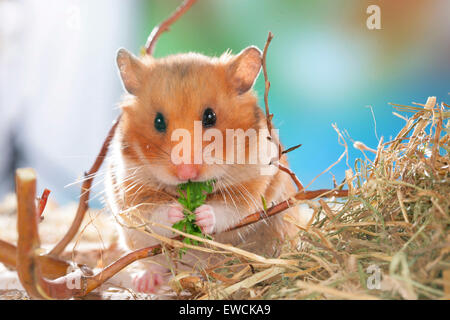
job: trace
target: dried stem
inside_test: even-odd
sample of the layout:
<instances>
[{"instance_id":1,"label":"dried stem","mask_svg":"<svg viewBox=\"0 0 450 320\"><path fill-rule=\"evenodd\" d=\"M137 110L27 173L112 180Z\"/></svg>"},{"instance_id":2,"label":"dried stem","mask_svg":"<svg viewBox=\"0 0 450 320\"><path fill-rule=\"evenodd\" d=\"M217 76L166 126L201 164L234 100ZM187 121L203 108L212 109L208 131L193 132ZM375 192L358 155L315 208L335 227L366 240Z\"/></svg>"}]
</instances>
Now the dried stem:
<instances>
[{"instance_id":1,"label":"dried stem","mask_svg":"<svg viewBox=\"0 0 450 320\"><path fill-rule=\"evenodd\" d=\"M17 260L16 263L18 276L21 283L29 295L33 298L41 299L60 298L68 298L72 296L73 292L67 284L68 276L61 277L54 280L49 280L43 276L41 262L45 263L40 257L40 241L38 231L38 219L35 199L36 195L36 175L34 170L30 168L25 168L16 170L17 219L18 233ZM7 245L9 251L14 249L12 245ZM10 266L14 261L10 260ZM65 273L67 272L67 267Z\"/></svg>"},{"instance_id":2,"label":"dried stem","mask_svg":"<svg viewBox=\"0 0 450 320\"><path fill-rule=\"evenodd\" d=\"M293 151L302 146L302 144L298 144L300 145L296 145L280 152L282 154L286 154Z\"/></svg>"},{"instance_id":3,"label":"dried stem","mask_svg":"<svg viewBox=\"0 0 450 320\"><path fill-rule=\"evenodd\" d=\"M41 266L41 270L44 277L51 279L55 279L60 277L66 275L68 269L72 264L68 262L51 256L43 255L45 256L38 256L39 265ZM0 262L9 268L13 269L17 269L17 247L7 242L0 240ZM89 268L84 265L78 265L78 267L88 273L90 272Z\"/></svg>"},{"instance_id":4,"label":"dried stem","mask_svg":"<svg viewBox=\"0 0 450 320\"><path fill-rule=\"evenodd\" d=\"M264 98L266 118L267 126L269 134L270 135L268 139L273 140L272 131L273 126L272 122L273 116L270 112L268 99L268 95L270 88L270 82L268 78L266 59L269 46L274 36L271 31L269 33L263 50L262 65L263 73L265 81L265 87ZM272 165L276 165L281 171L288 173L295 184L299 192L303 189L303 185L293 171L292 171L278 161ZM279 152L279 158L283 154L287 153L296 149L302 145L298 145L290 148L285 151L280 151L282 150L281 145L277 140Z\"/></svg>"},{"instance_id":5,"label":"dried stem","mask_svg":"<svg viewBox=\"0 0 450 320\"><path fill-rule=\"evenodd\" d=\"M74 281L74 276L69 275L53 280L49 280L41 278L39 282L40 290L47 298L56 299L68 299L74 297L83 297L100 286L120 271L133 262L161 253L161 246L149 247L134 251L119 259L95 275L91 276L87 276L82 274L74 275L79 277L78 282Z\"/></svg>"},{"instance_id":6,"label":"dried stem","mask_svg":"<svg viewBox=\"0 0 450 320\"><path fill-rule=\"evenodd\" d=\"M275 205L271 207L266 210L262 210L254 213L242 219L240 223L230 228L225 231L229 231L244 227L259 221L264 220L272 216L282 212L292 207L295 203L294 199L290 198Z\"/></svg>"},{"instance_id":7,"label":"dried stem","mask_svg":"<svg viewBox=\"0 0 450 320\"><path fill-rule=\"evenodd\" d=\"M263 73L265 81L265 88L264 99L266 116L267 126L269 133L270 134L271 134L273 114L270 114L268 99L268 95L270 88L270 82L268 79L267 68L266 63L266 59L268 48L274 36L270 31L263 51L262 64Z\"/></svg>"},{"instance_id":8,"label":"dried stem","mask_svg":"<svg viewBox=\"0 0 450 320\"><path fill-rule=\"evenodd\" d=\"M304 188L302 184L294 172L287 167L278 162L276 165L280 170L285 172L290 175L291 178L295 184L299 192L303 190Z\"/></svg>"},{"instance_id":9,"label":"dried stem","mask_svg":"<svg viewBox=\"0 0 450 320\"><path fill-rule=\"evenodd\" d=\"M435 135L433 143L432 152L430 161L433 169L435 169L436 156L440 153L438 152L439 148L439 144L443 123L443 114L442 116L443 111L443 107L441 106L440 111L439 109L438 120L436 126Z\"/></svg>"},{"instance_id":10,"label":"dried stem","mask_svg":"<svg viewBox=\"0 0 450 320\"><path fill-rule=\"evenodd\" d=\"M37 226L38 222L36 214L36 204L35 200L36 194L36 176L33 169L28 168L24 169L18 169L16 173L17 215L18 237L17 260L17 270L20 281L22 285L31 297L38 298L42 297L36 284L36 281L39 276L39 265L36 257L40 244Z\"/></svg>"},{"instance_id":11,"label":"dried stem","mask_svg":"<svg viewBox=\"0 0 450 320\"><path fill-rule=\"evenodd\" d=\"M50 190L49 189L45 189L43 192L42 196L39 198L39 202L37 214L40 218L41 217L46 206L50 192Z\"/></svg>"},{"instance_id":12,"label":"dried stem","mask_svg":"<svg viewBox=\"0 0 450 320\"><path fill-rule=\"evenodd\" d=\"M171 25L179 19L183 14L189 10L192 5L197 1L195 0L185 0L175 11L173 14L159 25L155 27L150 34L147 40L146 46L146 53L149 55L153 55L157 40L163 32L168 31Z\"/></svg>"},{"instance_id":13,"label":"dried stem","mask_svg":"<svg viewBox=\"0 0 450 320\"><path fill-rule=\"evenodd\" d=\"M243 219L236 225L227 230L228 231L235 230L268 218L284 211L295 205L297 201L310 200L317 198L334 196L339 197L348 197L348 191L346 190L320 189L322 190L307 191L303 192L303 191L297 193L292 197L277 204L271 207L266 210L262 210L254 213L248 216Z\"/></svg>"},{"instance_id":14,"label":"dried stem","mask_svg":"<svg viewBox=\"0 0 450 320\"><path fill-rule=\"evenodd\" d=\"M110 143L114 136L115 132L120 120L121 116L120 114L111 128L94 163L88 172L84 174L85 179L82 185L78 208L76 214L75 218L70 228L66 234L60 242L51 250L50 255L57 256L63 252L66 247L77 233L87 210L89 209L89 205L90 189L94 178L96 174L103 162L107 154Z\"/></svg>"},{"instance_id":15,"label":"dried stem","mask_svg":"<svg viewBox=\"0 0 450 320\"><path fill-rule=\"evenodd\" d=\"M11 268L16 268L17 252L17 248L13 245L9 243L2 240L0 240L0 262L4 264L6 267Z\"/></svg>"}]
</instances>

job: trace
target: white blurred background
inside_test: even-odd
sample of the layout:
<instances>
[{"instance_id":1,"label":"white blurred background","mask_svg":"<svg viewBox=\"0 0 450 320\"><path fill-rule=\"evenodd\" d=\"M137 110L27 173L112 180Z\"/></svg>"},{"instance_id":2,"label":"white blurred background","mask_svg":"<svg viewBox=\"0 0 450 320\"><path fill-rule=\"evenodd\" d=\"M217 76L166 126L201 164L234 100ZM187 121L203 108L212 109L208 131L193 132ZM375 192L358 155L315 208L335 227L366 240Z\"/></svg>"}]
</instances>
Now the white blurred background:
<instances>
[{"instance_id":1,"label":"white blurred background","mask_svg":"<svg viewBox=\"0 0 450 320\"><path fill-rule=\"evenodd\" d=\"M115 53L119 47L136 47L129 35L134 32L132 1L114 0L79 1L43 0L0 0L0 178L0 197L13 188L14 167L33 166L39 174L39 190L46 187L53 191L52 197L62 202L68 199L76 200L79 186L64 188L67 184L76 180L92 164L112 121L118 113L116 106L123 91L115 67Z\"/></svg>"}]
</instances>

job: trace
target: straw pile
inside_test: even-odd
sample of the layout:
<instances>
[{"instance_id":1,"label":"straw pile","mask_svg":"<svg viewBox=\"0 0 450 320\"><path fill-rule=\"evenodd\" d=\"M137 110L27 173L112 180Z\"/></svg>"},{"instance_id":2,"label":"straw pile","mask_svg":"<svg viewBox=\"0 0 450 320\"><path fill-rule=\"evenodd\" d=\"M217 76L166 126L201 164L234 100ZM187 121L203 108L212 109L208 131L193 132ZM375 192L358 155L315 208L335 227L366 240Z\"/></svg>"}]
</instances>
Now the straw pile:
<instances>
[{"instance_id":1,"label":"straw pile","mask_svg":"<svg viewBox=\"0 0 450 320\"><path fill-rule=\"evenodd\" d=\"M208 281L189 275L180 275L173 285L189 290L193 299L237 299L446 299L450 298L450 238L449 227L450 219L449 120L450 112L446 104L437 105L435 97L430 97L425 105L405 106L393 105L398 111L412 113L410 119L393 112L406 121L406 125L392 141L385 142L381 139L376 151L357 141L354 146L364 152L364 159L357 159L353 168L346 171L346 183L351 195L343 201L308 201L314 213L307 226L299 226L299 246L293 246L292 241L286 244L280 257L288 262L284 265L273 263L255 263L241 255L231 255L223 263L206 270ZM374 160L370 160L365 154L367 150L374 152Z\"/></svg>"}]
</instances>

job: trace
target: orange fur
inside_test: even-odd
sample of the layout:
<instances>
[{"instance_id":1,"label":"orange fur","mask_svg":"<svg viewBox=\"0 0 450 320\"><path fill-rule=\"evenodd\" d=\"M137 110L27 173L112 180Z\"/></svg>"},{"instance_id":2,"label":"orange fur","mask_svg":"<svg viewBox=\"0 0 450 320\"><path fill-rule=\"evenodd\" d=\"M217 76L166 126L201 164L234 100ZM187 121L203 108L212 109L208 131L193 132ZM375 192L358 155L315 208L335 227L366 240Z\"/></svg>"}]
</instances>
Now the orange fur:
<instances>
[{"instance_id":1,"label":"orange fur","mask_svg":"<svg viewBox=\"0 0 450 320\"><path fill-rule=\"evenodd\" d=\"M210 107L215 111L217 118L215 128L220 130L225 138L227 129L259 129L266 128L265 116L257 103L257 98L251 87L259 71L261 64L259 51L251 47L236 57L226 53L221 58L212 58L194 53L180 54L158 59L146 57L128 63L126 54L121 56L125 63L121 70L124 83L133 93L122 104L123 115L116 134L106 182L108 203L115 214L134 206L146 203L145 215L150 219L160 207L175 205L177 196L176 187L178 183L170 156L171 149L177 142L171 141L171 133L178 128L185 128L193 135L193 121L201 121L205 108ZM295 189L288 175L278 170L274 176L261 176L258 165L240 164L199 164L198 168L200 173L198 180L206 181L215 178L217 182L213 194L208 196L206 203L217 204L218 208L230 208L230 211L216 212L219 221L229 221L230 226L242 218L262 208L261 195L265 198L268 204L286 199ZM274 243L294 233L293 228L282 220L282 216L278 215L267 222L260 222L240 230L215 234L216 240L239 245L243 242L253 243L253 251L272 253L276 247ZM124 231L126 244L133 249L153 244L149 236L133 234L134 230ZM157 131L153 125L157 112L164 114L168 129L163 133ZM248 158L249 140L245 139L246 160ZM287 166L286 156L282 156L281 162ZM225 146L224 157L230 151ZM202 142L205 147L210 142Z\"/></svg>"}]
</instances>

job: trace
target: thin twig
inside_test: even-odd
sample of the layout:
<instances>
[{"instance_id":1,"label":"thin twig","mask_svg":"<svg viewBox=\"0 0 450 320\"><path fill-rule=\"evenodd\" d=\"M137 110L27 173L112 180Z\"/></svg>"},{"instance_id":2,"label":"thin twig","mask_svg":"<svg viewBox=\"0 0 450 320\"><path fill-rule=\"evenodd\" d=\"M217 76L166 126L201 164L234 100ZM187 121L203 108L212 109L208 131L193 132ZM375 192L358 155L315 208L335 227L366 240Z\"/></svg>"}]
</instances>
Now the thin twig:
<instances>
[{"instance_id":1,"label":"thin twig","mask_svg":"<svg viewBox=\"0 0 450 320\"><path fill-rule=\"evenodd\" d=\"M264 98L266 118L267 127L269 134L268 140L269 139L273 142L272 130L273 126L272 122L273 116L270 112L268 98L270 87L270 82L268 77L266 59L269 46L274 36L271 31L269 32L264 48L263 52L262 65L263 73L265 81L265 87ZM278 158L278 160L272 164L278 167L281 171L285 172L290 175L298 190L299 191L303 190L303 185L293 171L292 171L287 167L280 163ZM279 153L277 157L281 157L284 154L292 151L300 147L302 145L300 144L283 151L281 145L277 140Z\"/></svg>"},{"instance_id":2,"label":"thin twig","mask_svg":"<svg viewBox=\"0 0 450 320\"><path fill-rule=\"evenodd\" d=\"M50 190L48 189L44 189L42 196L39 199L38 211L37 212L38 217L41 217L46 206L50 192Z\"/></svg>"},{"instance_id":3,"label":"thin twig","mask_svg":"<svg viewBox=\"0 0 450 320\"><path fill-rule=\"evenodd\" d=\"M274 36L270 31L263 51L262 65L263 73L265 81L265 89L264 98L266 117L267 126L269 134L271 135L272 123L273 114L270 114L268 99L268 95L270 87L270 82L268 79L267 68L266 63L266 59L268 48Z\"/></svg>"},{"instance_id":4,"label":"thin twig","mask_svg":"<svg viewBox=\"0 0 450 320\"><path fill-rule=\"evenodd\" d=\"M37 285L37 280L40 274L39 265L36 257L40 244L37 226L38 218L36 215L36 204L35 200L36 194L36 176L33 169L28 168L24 169L18 169L16 173L17 216L18 236L17 259L17 271L21 284L32 298L42 298Z\"/></svg>"},{"instance_id":5,"label":"thin twig","mask_svg":"<svg viewBox=\"0 0 450 320\"><path fill-rule=\"evenodd\" d=\"M287 167L278 162L276 165L280 170L285 172L290 175L291 178L295 184L299 192L303 190L304 188L302 184L294 172Z\"/></svg>"},{"instance_id":6,"label":"thin twig","mask_svg":"<svg viewBox=\"0 0 450 320\"><path fill-rule=\"evenodd\" d=\"M436 158L439 153L439 142L442 128L443 124L443 116L442 114L443 110L442 105L440 109L439 108L438 118L437 125L436 123L435 135L432 148L431 159L430 158L432 168L435 169Z\"/></svg>"},{"instance_id":7,"label":"thin twig","mask_svg":"<svg viewBox=\"0 0 450 320\"><path fill-rule=\"evenodd\" d=\"M38 260L43 276L50 279L55 279L60 277L66 275L68 268L73 264L64 260L46 255L38 256ZM17 247L14 245L4 241L0 239L0 262L10 269L17 269ZM86 265L78 264L77 267L81 269L87 273L91 273L90 269Z\"/></svg>"},{"instance_id":8,"label":"thin twig","mask_svg":"<svg viewBox=\"0 0 450 320\"><path fill-rule=\"evenodd\" d=\"M282 151L281 154L286 154L293 151L302 146L302 144L297 144L299 145L296 145L287 149Z\"/></svg>"},{"instance_id":9,"label":"thin twig","mask_svg":"<svg viewBox=\"0 0 450 320\"><path fill-rule=\"evenodd\" d=\"M171 25L179 19L183 14L189 10L192 5L197 1L195 0L185 0L175 11L172 15L160 24L153 29L148 38L146 44L146 52L149 56L153 55L157 40L163 32L168 31Z\"/></svg>"},{"instance_id":10,"label":"thin twig","mask_svg":"<svg viewBox=\"0 0 450 320\"><path fill-rule=\"evenodd\" d=\"M17 256L17 247L5 241L1 240L0 241L0 262L4 264L6 267L11 268L16 268Z\"/></svg>"},{"instance_id":11,"label":"thin twig","mask_svg":"<svg viewBox=\"0 0 450 320\"><path fill-rule=\"evenodd\" d=\"M89 208L89 203L90 191L93 180L97 172L101 166L107 154L110 143L114 136L117 127L121 118L120 114L113 125L109 131L107 136L103 143L102 147L94 163L88 172L84 174L85 179L82 185L80 197L77 211L73 222L69 230L56 246L50 251L49 255L57 256L63 252L66 247L77 233L82 222L86 212Z\"/></svg>"}]
</instances>

